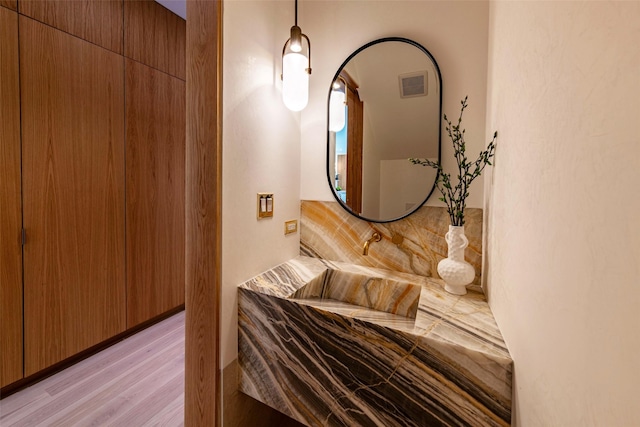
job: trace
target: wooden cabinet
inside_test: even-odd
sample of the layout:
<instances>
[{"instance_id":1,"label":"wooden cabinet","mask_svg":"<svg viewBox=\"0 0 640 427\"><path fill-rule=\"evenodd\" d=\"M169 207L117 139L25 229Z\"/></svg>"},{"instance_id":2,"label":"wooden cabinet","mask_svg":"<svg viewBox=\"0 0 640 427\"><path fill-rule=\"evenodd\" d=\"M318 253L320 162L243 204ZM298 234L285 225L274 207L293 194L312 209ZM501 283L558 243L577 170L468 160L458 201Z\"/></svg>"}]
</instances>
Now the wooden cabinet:
<instances>
[{"instance_id":1,"label":"wooden cabinet","mask_svg":"<svg viewBox=\"0 0 640 427\"><path fill-rule=\"evenodd\" d=\"M167 74L127 58L126 63L126 152L127 164L126 181L127 201L126 205L127 265L127 326L131 327L157 316L184 303L184 237L185 221L184 212L185 118L185 82Z\"/></svg>"},{"instance_id":2,"label":"wooden cabinet","mask_svg":"<svg viewBox=\"0 0 640 427\"><path fill-rule=\"evenodd\" d=\"M124 19L123 0L32 0L18 1L0 0L0 308L0 388L11 389L19 381L184 304L185 104L185 81L169 74L184 74L184 21L150 0L128 9L142 26L134 31L141 57L153 63L149 66L124 58ZM144 43L150 43L151 56L144 57Z\"/></svg>"},{"instance_id":3,"label":"wooden cabinet","mask_svg":"<svg viewBox=\"0 0 640 427\"><path fill-rule=\"evenodd\" d=\"M22 224L20 158L20 109L18 55L18 16L16 12L0 7L0 164L0 295L2 331L0 335L0 388L21 378L23 373L22 360L22 248L21 230Z\"/></svg>"},{"instance_id":4,"label":"wooden cabinet","mask_svg":"<svg viewBox=\"0 0 640 427\"><path fill-rule=\"evenodd\" d=\"M21 15L20 20L20 61L23 168L23 218L27 241L24 247L24 331L25 377L101 342L125 330L124 177L124 64L121 56Z\"/></svg>"},{"instance_id":5,"label":"wooden cabinet","mask_svg":"<svg viewBox=\"0 0 640 427\"><path fill-rule=\"evenodd\" d=\"M364 105L360 98L355 85L347 84L347 109L348 113L347 134L348 145L347 143L346 170L346 204L351 208L353 212L360 214L362 211L362 178L363 170L362 166L363 162L363 131L364 115L363 113Z\"/></svg>"},{"instance_id":6,"label":"wooden cabinet","mask_svg":"<svg viewBox=\"0 0 640 427\"><path fill-rule=\"evenodd\" d=\"M17 10L17 0L0 0L0 7L4 6L5 7L9 8L14 11Z\"/></svg>"},{"instance_id":7,"label":"wooden cabinet","mask_svg":"<svg viewBox=\"0 0 640 427\"><path fill-rule=\"evenodd\" d=\"M123 0L23 0L18 3L20 13L58 29L120 54L123 52Z\"/></svg>"},{"instance_id":8,"label":"wooden cabinet","mask_svg":"<svg viewBox=\"0 0 640 427\"><path fill-rule=\"evenodd\" d=\"M125 26L125 43L124 52L127 57L182 79L186 78L186 21L152 0L126 0L124 4Z\"/></svg>"}]
</instances>

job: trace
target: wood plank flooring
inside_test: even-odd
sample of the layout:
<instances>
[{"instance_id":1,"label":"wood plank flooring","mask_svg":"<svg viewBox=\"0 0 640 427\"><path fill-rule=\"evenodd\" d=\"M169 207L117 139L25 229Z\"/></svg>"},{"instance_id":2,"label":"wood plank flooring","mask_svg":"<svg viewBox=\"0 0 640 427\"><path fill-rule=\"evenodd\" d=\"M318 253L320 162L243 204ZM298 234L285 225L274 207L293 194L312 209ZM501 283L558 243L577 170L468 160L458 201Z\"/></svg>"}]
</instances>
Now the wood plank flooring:
<instances>
[{"instance_id":1,"label":"wood plank flooring","mask_svg":"<svg viewBox=\"0 0 640 427\"><path fill-rule=\"evenodd\" d=\"M0 427L17 426L119 426L162 426L171 427L184 425L184 310L116 344L89 358L30 387L0 400Z\"/></svg>"}]
</instances>

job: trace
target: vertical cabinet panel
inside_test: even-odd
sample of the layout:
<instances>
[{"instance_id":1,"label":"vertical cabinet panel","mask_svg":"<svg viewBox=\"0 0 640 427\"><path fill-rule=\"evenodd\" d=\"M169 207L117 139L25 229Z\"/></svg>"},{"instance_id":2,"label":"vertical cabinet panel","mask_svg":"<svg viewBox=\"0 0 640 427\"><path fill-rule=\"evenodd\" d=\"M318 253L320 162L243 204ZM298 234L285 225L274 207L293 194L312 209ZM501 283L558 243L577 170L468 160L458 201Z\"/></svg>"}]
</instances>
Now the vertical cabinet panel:
<instances>
[{"instance_id":1,"label":"vertical cabinet panel","mask_svg":"<svg viewBox=\"0 0 640 427\"><path fill-rule=\"evenodd\" d=\"M126 207L127 249L127 326L131 327L163 313L184 303L184 219L185 107L185 82L137 62L126 59L126 135L127 177L126 181L127 199Z\"/></svg>"},{"instance_id":2,"label":"vertical cabinet panel","mask_svg":"<svg viewBox=\"0 0 640 427\"><path fill-rule=\"evenodd\" d=\"M347 149L346 166L347 170L346 187L346 204L351 208L353 212L360 214L362 211L362 206L363 144L363 111L364 105L357 92L354 88L348 87L347 94L347 109L348 113L347 134Z\"/></svg>"},{"instance_id":3,"label":"vertical cabinet panel","mask_svg":"<svg viewBox=\"0 0 640 427\"><path fill-rule=\"evenodd\" d=\"M123 54L123 0L20 0L19 5L20 13L93 43L120 54Z\"/></svg>"},{"instance_id":4,"label":"vertical cabinet panel","mask_svg":"<svg viewBox=\"0 0 640 427\"><path fill-rule=\"evenodd\" d=\"M125 22L125 56L185 80L186 24L184 20L152 0L126 0L124 4Z\"/></svg>"},{"instance_id":5,"label":"vertical cabinet panel","mask_svg":"<svg viewBox=\"0 0 640 427\"><path fill-rule=\"evenodd\" d=\"M16 9L17 11L17 0L0 0L0 6L3 6L11 9L15 11Z\"/></svg>"},{"instance_id":6,"label":"vertical cabinet panel","mask_svg":"<svg viewBox=\"0 0 640 427\"><path fill-rule=\"evenodd\" d=\"M20 134L20 109L18 55L18 14L0 6L0 194L0 298L1 310L0 315L2 327L0 338L0 387L22 378L22 256L21 233L22 222L21 213Z\"/></svg>"},{"instance_id":7,"label":"vertical cabinet panel","mask_svg":"<svg viewBox=\"0 0 640 427\"><path fill-rule=\"evenodd\" d=\"M25 377L119 333L125 329L124 204L124 64L121 56L27 18L20 16L20 67L23 161L23 218L28 240L24 248Z\"/></svg>"}]
</instances>

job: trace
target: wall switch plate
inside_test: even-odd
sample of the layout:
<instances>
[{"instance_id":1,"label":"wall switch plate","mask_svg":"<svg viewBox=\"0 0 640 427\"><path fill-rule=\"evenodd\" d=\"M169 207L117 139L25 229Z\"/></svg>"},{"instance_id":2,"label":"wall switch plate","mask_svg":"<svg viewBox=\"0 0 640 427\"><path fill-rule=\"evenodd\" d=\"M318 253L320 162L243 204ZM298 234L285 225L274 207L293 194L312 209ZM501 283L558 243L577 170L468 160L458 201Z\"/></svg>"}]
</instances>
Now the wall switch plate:
<instances>
[{"instance_id":1,"label":"wall switch plate","mask_svg":"<svg viewBox=\"0 0 640 427\"><path fill-rule=\"evenodd\" d=\"M273 217L274 205L274 197L273 193L257 193L257 218L260 219L264 218Z\"/></svg>"},{"instance_id":2,"label":"wall switch plate","mask_svg":"<svg viewBox=\"0 0 640 427\"><path fill-rule=\"evenodd\" d=\"M296 233L298 228L297 221L298 220L289 220L284 223L285 227L284 228L284 234L286 235L294 233Z\"/></svg>"}]
</instances>

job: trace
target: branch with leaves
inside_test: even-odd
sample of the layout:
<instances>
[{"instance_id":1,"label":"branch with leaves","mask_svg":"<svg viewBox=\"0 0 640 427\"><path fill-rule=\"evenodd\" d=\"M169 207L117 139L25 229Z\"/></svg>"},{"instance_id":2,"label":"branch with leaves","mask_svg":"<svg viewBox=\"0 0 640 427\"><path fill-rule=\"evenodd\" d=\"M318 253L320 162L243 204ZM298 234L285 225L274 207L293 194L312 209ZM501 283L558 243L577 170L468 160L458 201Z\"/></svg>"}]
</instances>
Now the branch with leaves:
<instances>
[{"instance_id":1,"label":"branch with leaves","mask_svg":"<svg viewBox=\"0 0 640 427\"><path fill-rule=\"evenodd\" d=\"M490 159L495 155L495 143L498 131L494 132L493 138L489 143L486 150L481 151L477 159L473 162L469 162L466 156L465 129L460 130L463 113L467 106L467 95L461 102L461 109L457 124L453 124L444 114L447 133L453 144L454 152L458 167L457 184L452 186L450 173L444 173L441 163L426 159L409 158L410 162L417 165L429 166L437 169L436 186L443 196L439 199L447 205L447 211L454 226L464 226L464 210L466 206L466 199L469 195L468 191L472 181L481 174L486 165L491 165Z\"/></svg>"}]
</instances>

